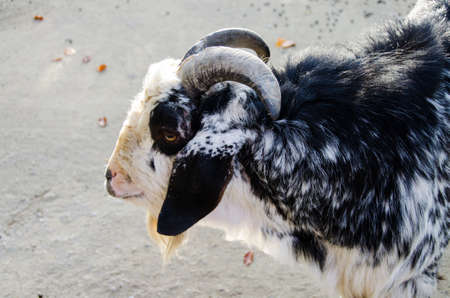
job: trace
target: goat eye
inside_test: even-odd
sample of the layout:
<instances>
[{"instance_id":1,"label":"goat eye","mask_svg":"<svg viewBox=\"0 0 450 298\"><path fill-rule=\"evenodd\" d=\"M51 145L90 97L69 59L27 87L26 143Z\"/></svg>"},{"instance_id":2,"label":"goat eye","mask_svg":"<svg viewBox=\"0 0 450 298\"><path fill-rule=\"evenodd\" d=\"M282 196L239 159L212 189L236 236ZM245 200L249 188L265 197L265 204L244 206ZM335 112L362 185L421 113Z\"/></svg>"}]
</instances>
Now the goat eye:
<instances>
[{"instance_id":1,"label":"goat eye","mask_svg":"<svg viewBox=\"0 0 450 298\"><path fill-rule=\"evenodd\" d=\"M169 132L165 132L163 135L165 141L171 143L175 142L176 140L177 142L178 136L176 134Z\"/></svg>"}]
</instances>

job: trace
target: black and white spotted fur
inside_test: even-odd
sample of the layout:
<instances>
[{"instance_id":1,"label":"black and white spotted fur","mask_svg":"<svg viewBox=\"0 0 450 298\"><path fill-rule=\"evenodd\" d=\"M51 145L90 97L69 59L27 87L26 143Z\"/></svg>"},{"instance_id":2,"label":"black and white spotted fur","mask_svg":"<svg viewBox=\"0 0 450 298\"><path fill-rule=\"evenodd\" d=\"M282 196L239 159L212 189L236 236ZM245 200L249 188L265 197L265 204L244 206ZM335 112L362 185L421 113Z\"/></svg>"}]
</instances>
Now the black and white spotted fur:
<instances>
[{"instance_id":1,"label":"black and white spotted fur","mask_svg":"<svg viewBox=\"0 0 450 298\"><path fill-rule=\"evenodd\" d=\"M154 149L175 159L164 205L159 220L168 220L172 226L190 226L201 218L199 224L225 229L230 238L243 240L288 261L304 261L321 276L332 292L348 297L430 297L436 287L439 261L448 243L450 176L449 151L450 117L450 31L448 27L449 11L447 1L420 1L407 19L389 23L367 38L359 47L347 48L342 46L331 50L312 48L301 52L281 68L274 71L282 90L282 105L279 120L272 120L254 91L240 84L231 82L218 84L200 98L188 99L179 83L155 105L149 120L156 127L163 121L158 116L158 106L183 111L178 130L183 133L190 132L180 147L168 147L155 140ZM176 217L170 212L178 203L183 205ZM421 10L421 6L433 7L433 11ZM200 215L194 219L190 216L197 211Z\"/></svg>"}]
</instances>

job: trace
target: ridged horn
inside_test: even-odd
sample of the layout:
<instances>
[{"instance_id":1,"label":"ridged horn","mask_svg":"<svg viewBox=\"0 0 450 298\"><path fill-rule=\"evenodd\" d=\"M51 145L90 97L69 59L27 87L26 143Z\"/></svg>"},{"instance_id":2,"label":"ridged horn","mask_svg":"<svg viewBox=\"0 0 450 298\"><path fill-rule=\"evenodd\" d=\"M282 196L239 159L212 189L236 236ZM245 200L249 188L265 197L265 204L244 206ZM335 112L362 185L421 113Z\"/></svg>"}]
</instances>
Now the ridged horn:
<instances>
[{"instance_id":1,"label":"ridged horn","mask_svg":"<svg viewBox=\"0 0 450 298\"><path fill-rule=\"evenodd\" d=\"M278 118L281 106L281 91L277 80L269 67L261 60L255 56L243 50L219 46L221 47L209 47L200 52L189 57L181 63L178 73L184 87L189 96L196 97L206 91L212 86L217 83L227 81L235 81L246 85L254 89L263 102L270 115L274 120Z\"/></svg>"},{"instance_id":2,"label":"ridged horn","mask_svg":"<svg viewBox=\"0 0 450 298\"><path fill-rule=\"evenodd\" d=\"M240 28L225 28L208 34L190 48L185 55L182 60L183 61L187 58L202 51L203 50L209 47L216 46L223 46L235 48L246 48L255 51L260 59L267 63L270 57L270 51L268 46L258 34L248 29Z\"/></svg>"}]
</instances>

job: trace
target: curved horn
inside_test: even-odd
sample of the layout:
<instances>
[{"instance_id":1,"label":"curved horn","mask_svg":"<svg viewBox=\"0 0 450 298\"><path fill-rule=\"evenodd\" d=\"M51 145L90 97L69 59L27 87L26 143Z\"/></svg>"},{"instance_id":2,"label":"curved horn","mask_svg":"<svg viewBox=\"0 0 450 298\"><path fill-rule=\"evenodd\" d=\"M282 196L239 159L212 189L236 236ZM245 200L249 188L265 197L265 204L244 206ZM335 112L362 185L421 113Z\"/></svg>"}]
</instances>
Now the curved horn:
<instances>
[{"instance_id":1,"label":"curved horn","mask_svg":"<svg viewBox=\"0 0 450 298\"><path fill-rule=\"evenodd\" d=\"M270 57L270 51L268 46L258 34L250 30L241 28L226 28L208 34L190 48L185 55L182 60L183 61L190 56L198 53L208 47L217 46L225 46L235 48L247 48L255 51L260 59L267 63Z\"/></svg>"},{"instance_id":2,"label":"curved horn","mask_svg":"<svg viewBox=\"0 0 450 298\"><path fill-rule=\"evenodd\" d=\"M214 84L225 81L235 81L246 85L254 89L263 102L268 112L274 120L278 118L281 106L281 91L277 80L269 67L262 61L255 56L243 50L224 47L208 47L199 53L192 56L185 60L180 66L178 74L189 96L195 97L206 91Z\"/></svg>"}]
</instances>

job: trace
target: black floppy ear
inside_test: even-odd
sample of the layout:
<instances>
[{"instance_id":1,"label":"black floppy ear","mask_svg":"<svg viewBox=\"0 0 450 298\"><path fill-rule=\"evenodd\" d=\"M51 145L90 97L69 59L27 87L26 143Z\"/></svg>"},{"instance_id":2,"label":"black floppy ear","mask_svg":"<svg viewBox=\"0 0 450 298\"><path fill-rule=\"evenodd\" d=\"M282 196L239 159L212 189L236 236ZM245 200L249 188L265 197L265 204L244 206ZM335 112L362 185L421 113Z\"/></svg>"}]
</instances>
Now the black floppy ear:
<instances>
[{"instance_id":1,"label":"black floppy ear","mask_svg":"<svg viewBox=\"0 0 450 298\"><path fill-rule=\"evenodd\" d=\"M232 156L217 156L213 157L201 154L195 154L184 157L177 158L174 164L172 171L167 194L158 218L157 228L157 232L164 235L174 236L185 231L212 211L217 206L232 175L231 166Z\"/></svg>"}]
</instances>

